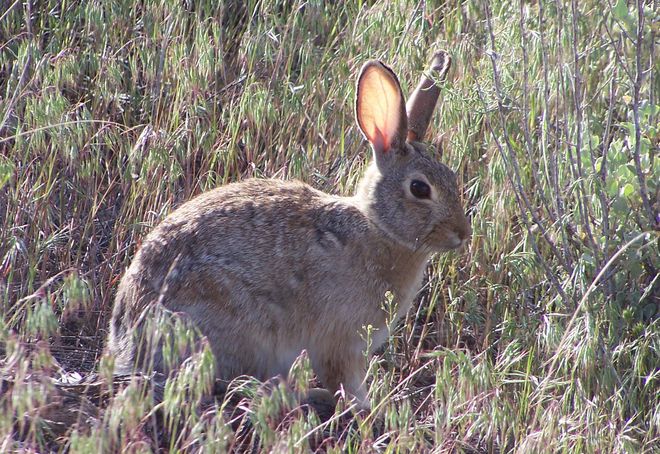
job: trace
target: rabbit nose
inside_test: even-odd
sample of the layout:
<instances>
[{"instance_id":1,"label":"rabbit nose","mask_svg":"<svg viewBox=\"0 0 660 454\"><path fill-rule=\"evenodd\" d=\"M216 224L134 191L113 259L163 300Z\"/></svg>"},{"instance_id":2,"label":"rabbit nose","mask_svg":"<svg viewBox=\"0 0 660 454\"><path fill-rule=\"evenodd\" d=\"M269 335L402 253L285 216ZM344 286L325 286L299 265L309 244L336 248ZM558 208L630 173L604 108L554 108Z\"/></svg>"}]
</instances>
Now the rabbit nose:
<instances>
[{"instance_id":1,"label":"rabbit nose","mask_svg":"<svg viewBox=\"0 0 660 454\"><path fill-rule=\"evenodd\" d=\"M471 235L471 228L470 223L467 217L463 216L461 220L457 222L456 229L456 233L459 239L464 243Z\"/></svg>"}]
</instances>

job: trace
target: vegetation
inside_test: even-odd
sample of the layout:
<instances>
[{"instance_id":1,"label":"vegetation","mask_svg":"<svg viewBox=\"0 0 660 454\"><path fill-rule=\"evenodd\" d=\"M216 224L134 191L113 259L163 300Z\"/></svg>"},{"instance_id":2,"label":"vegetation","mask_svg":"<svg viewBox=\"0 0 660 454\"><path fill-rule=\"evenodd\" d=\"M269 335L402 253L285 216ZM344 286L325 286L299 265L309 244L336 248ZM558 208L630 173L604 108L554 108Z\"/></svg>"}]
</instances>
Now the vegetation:
<instances>
[{"instance_id":1,"label":"vegetation","mask_svg":"<svg viewBox=\"0 0 660 454\"><path fill-rule=\"evenodd\" d=\"M158 450L201 451L456 452L657 452L660 448L659 194L658 123L658 41L660 17L657 1L594 0L370 2L277 1L104 1L4 0L0 9L0 237L0 451L149 452ZM371 154L353 119L354 77L368 57L389 62L410 91L434 48L448 49L455 60L430 132L443 160L458 173L474 231L468 250L435 257L415 308L395 327L387 344L368 362L373 413L353 416L344 401L326 418L297 405L293 392L276 383L267 394L262 384L248 378L237 380L216 403L203 397L211 385L208 356L203 350L164 388L160 399L141 377L112 384L112 359L101 354L115 286L143 237L167 212L201 191L248 177L298 178L326 191L351 194ZM304 356L293 366L294 385L305 390L312 376ZM63 390L64 383L91 389L84 377L96 370L95 392L83 399ZM53 409L68 409L68 422L53 423Z\"/></svg>"}]
</instances>

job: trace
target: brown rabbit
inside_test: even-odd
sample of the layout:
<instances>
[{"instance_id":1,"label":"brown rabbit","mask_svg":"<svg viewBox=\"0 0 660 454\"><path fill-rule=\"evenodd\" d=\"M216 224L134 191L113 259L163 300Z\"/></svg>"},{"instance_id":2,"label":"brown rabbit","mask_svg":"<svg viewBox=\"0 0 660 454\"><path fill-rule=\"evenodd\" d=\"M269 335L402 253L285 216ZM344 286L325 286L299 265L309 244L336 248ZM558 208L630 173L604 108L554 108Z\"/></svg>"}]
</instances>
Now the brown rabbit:
<instances>
[{"instance_id":1,"label":"brown rabbit","mask_svg":"<svg viewBox=\"0 0 660 454\"><path fill-rule=\"evenodd\" d=\"M107 350L115 356L117 374L145 367L138 340L147 322L154 317L149 308L157 307L182 314L207 338L216 361L216 378L228 380L244 373L262 379L285 374L303 349L307 350L313 368L322 384L333 393L342 386L364 408L369 408L365 384L364 327L370 325L376 329L371 345L371 351L381 345L387 337L385 295L388 291L394 294L398 316L406 314L421 283L423 272L431 254L462 246L470 236L470 226L463 210L454 173L428 153L421 141L428 126L440 89L425 75L406 105L398 80L393 71L377 60L365 63L357 81L356 114L358 125L373 148L374 158L353 197L342 197L326 194L300 182L253 179L220 187L196 197L173 212L149 234L120 282L111 321ZM443 80L451 64L448 54L441 51L434 56L431 69ZM162 355L151 356L156 370L164 370Z\"/></svg>"}]
</instances>

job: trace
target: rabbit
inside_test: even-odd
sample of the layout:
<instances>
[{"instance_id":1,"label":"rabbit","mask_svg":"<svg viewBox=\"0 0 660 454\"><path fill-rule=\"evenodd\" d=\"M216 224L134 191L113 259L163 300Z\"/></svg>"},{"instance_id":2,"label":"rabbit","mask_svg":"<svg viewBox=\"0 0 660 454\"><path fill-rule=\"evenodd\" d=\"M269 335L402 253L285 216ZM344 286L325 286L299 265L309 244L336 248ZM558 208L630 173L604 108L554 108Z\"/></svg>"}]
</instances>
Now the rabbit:
<instances>
[{"instance_id":1,"label":"rabbit","mask_svg":"<svg viewBox=\"0 0 660 454\"><path fill-rule=\"evenodd\" d=\"M355 111L357 124L373 150L373 157L353 196L329 195L301 182L253 178L204 192L173 211L146 237L119 284L111 316L107 348L115 358L115 373L128 373L145 367L138 340L155 306L187 318L206 339L215 359L215 378L226 381L245 374L264 380L277 376L285 377L295 359L304 349L324 389L333 394L343 389L359 408L369 409L364 351L371 353L386 341L388 314L384 304L387 292L394 297L397 318L409 311L431 254L462 247L472 233L460 200L456 177L448 167L438 162L422 142L440 91L432 78L424 76L406 104L396 73L380 61L372 60L363 65L358 78ZM452 59L441 50L432 59L431 70L436 72L435 80L444 80ZM161 355L155 355L154 370L165 370ZM366 343L364 329L373 326L372 342Z\"/></svg>"}]
</instances>

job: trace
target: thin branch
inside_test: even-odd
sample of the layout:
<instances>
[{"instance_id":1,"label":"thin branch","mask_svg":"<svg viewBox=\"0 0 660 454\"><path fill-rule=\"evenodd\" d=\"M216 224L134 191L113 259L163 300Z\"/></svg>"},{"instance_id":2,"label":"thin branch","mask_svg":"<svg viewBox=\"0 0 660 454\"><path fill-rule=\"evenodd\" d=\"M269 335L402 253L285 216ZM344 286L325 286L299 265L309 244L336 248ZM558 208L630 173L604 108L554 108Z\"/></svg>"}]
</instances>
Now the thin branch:
<instances>
[{"instance_id":1,"label":"thin branch","mask_svg":"<svg viewBox=\"0 0 660 454\"><path fill-rule=\"evenodd\" d=\"M535 189L538 189L537 194L541 203L550 217L553 223L558 222L555 213L550 208L544 192L538 181L538 176L540 173L538 161L533 155L533 144L529 127L529 81L528 77L529 63L527 50L528 46L527 30L525 26L524 0L519 0L519 24L521 35L521 49L523 60L523 69L522 73L523 81L522 104L522 112L523 118L522 125L522 129L524 137L525 149L528 158L531 165L531 178Z\"/></svg>"},{"instance_id":2,"label":"thin branch","mask_svg":"<svg viewBox=\"0 0 660 454\"><path fill-rule=\"evenodd\" d=\"M531 215L533 222L538 228L553 254L567 272L571 272L541 222L531 204L523 187L518 163L515 152L512 147L504 119L501 87L495 52L495 40L492 25L492 13L490 7L490 2L486 2L486 10L487 26L490 37L491 49L489 53L493 70L494 82L498 105L498 111L502 125L504 137L508 152L506 154L489 121L488 125L499 152L506 164L507 176L514 190L514 194L521 213L521 220L525 226L537 258L544 269L548 278L566 304L570 301L554 273L541 254L531 229L527 215ZM479 88L479 95L485 105Z\"/></svg>"},{"instance_id":3,"label":"thin branch","mask_svg":"<svg viewBox=\"0 0 660 454\"><path fill-rule=\"evenodd\" d=\"M573 79L574 85L574 100L576 131L575 152L575 159L577 174L577 183L579 186L578 208L582 221L582 225L587 235L590 245L594 251L598 251L591 229L591 219L586 198L586 189L584 185L584 174L582 168L582 135L583 119L582 92L582 83L579 62L580 57L577 46L578 36L578 32L577 17L579 12L577 7L576 0L572 0L571 4L572 14L572 43L574 70L574 75ZM569 145L568 149L570 153L571 148Z\"/></svg>"},{"instance_id":4,"label":"thin branch","mask_svg":"<svg viewBox=\"0 0 660 454\"><path fill-rule=\"evenodd\" d=\"M538 19L538 25L540 41L543 73L543 90L544 108L542 109L541 148L545 163L546 170L550 170L550 176L545 173L547 185L551 187L552 193L556 194L559 192L559 188L555 186L554 171L547 158L548 152L549 122L548 115L550 108L550 101L549 97L550 91L550 87L548 73L548 56L547 47L545 39L544 26L545 22L544 15L543 0L538 0L538 8L539 12ZM557 208L555 205L552 215L553 220L559 217ZM556 160L551 160L552 163L556 164Z\"/></svg>"},{"instance_id":5,"label":"thin branch","mask_svg":"<svg viewBox=\"0 0 660 454\"><path fill-rule=\"evenodd\" d=\"M637 24L637 36L635 44L636 62L636 71L633 89L633 113L635 133L635 141L633 153L633 157L637 176L640 188L639 189L644 209L646 212L651 226L657 229L660 228L659 224L649 199L646 178L641 167L641 162L640 158L641 150L641 129L639 115L640 92L643 78L643 70L641 61L643 49L643 29L645 20L643 4L643 0L637 0L638 23Z\"/></svg>"},{"instance_id":6,"label":"thin branch","mask_svg":"<svg viewBox=\"0 0 660 454\"><path fill-rule=\"evenodd\" d=\"M558 218L562 223L560 227L562 242L562 247L565 259L569 263L572 269L576 258L573 249L570 247L568 235L573 235L566 223L566 219L564 207L564 202L562 197L563 191L559 184L559 171L558 158L559 152L562 148L562 131L567 123L567 116L564 104L557 103L554 128L555 132L555 141L554 152L552 155L552 165L553 189L555 192L555 201L558 213ZM558 82L555 86L555 96L557 100L561 99L563 94L560 88L564 86L564 78L562 68L563 55L561 46L558 46L557 66L559 68L557 72ZM562 6L559 1L556 2L557 24L556 42L560 44L563 40L562 34L563 28L563 11ZM560 117L559 113L560 105L562 105L563 123L560 122Z\"/></svg>"},{"instance_id":7,"label":"thin branch","mask_svg":"<svg viewBox=\"0 0 660 454\"><path fill-rule=\"evenodd\" d=\"M614 71L612 77L609 94L607 119L603 134L601 141L602 152L601 159L601 165L599 175L603 189L607 187L607 164L608 154L611 142L611 127L613 118L614 106L616 102L617 87L616 80L618 67L614 64ZM604 260L607 260L609 248L610 235L609 226L609 205L607 200L605 190L599 191L602 214L602 233L605 239L604 246Z\"/></svg>"}]
</instances>

